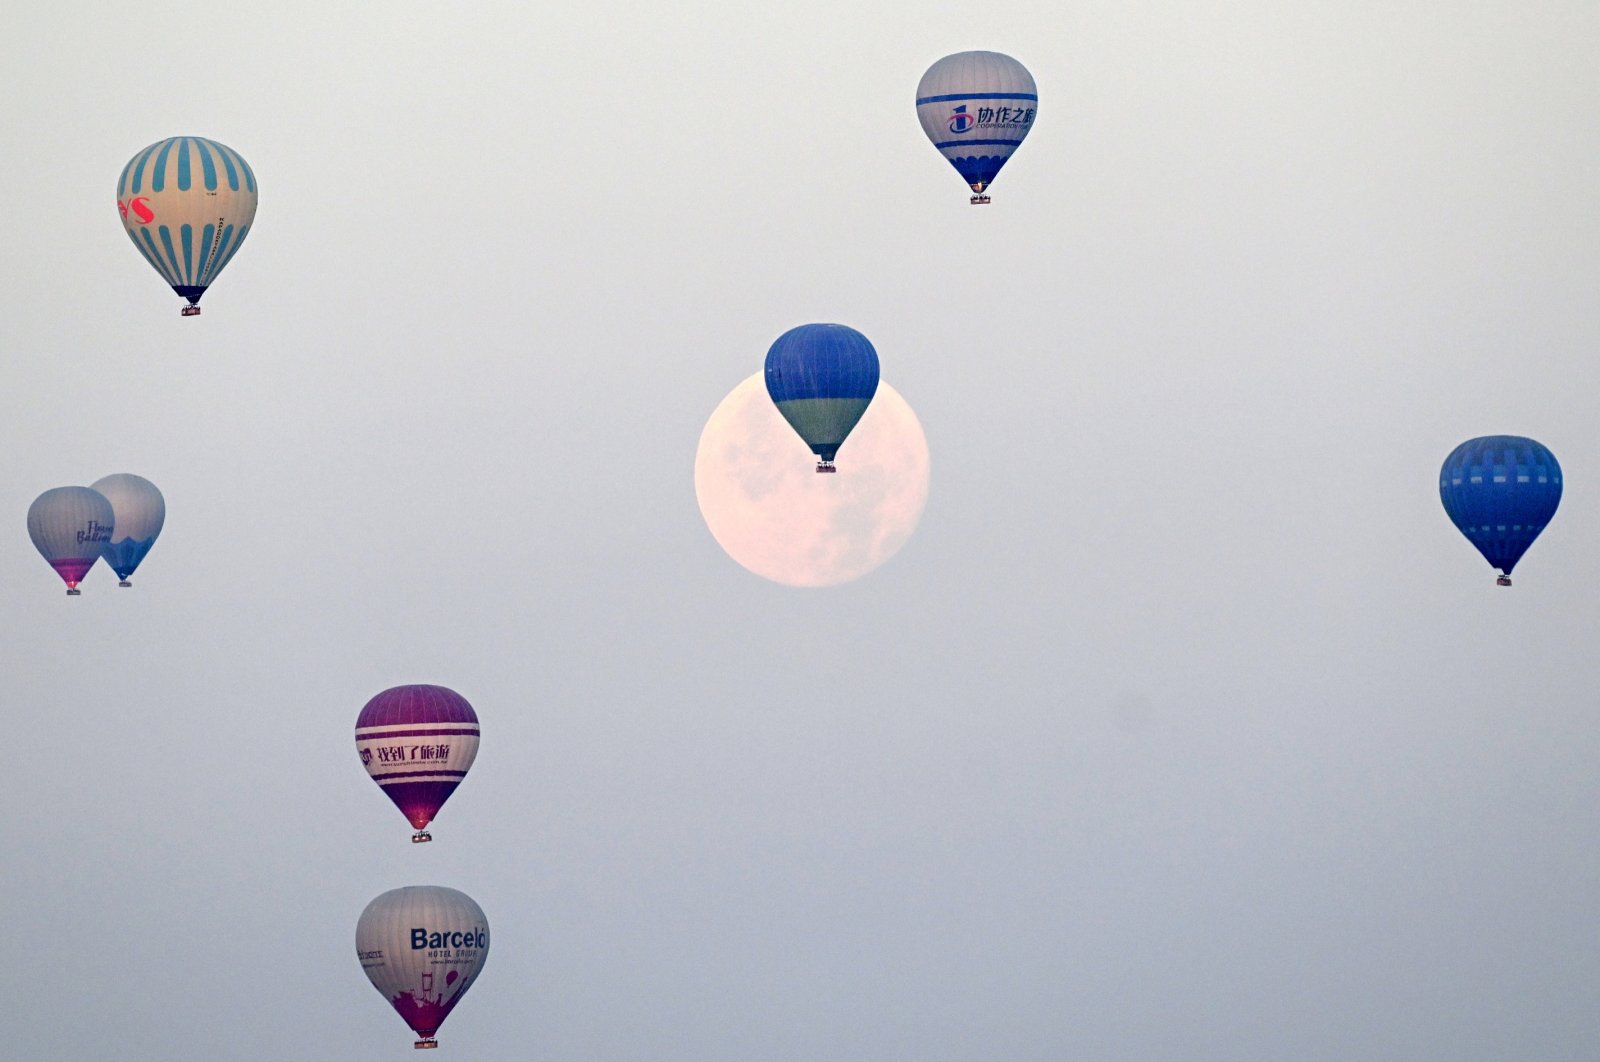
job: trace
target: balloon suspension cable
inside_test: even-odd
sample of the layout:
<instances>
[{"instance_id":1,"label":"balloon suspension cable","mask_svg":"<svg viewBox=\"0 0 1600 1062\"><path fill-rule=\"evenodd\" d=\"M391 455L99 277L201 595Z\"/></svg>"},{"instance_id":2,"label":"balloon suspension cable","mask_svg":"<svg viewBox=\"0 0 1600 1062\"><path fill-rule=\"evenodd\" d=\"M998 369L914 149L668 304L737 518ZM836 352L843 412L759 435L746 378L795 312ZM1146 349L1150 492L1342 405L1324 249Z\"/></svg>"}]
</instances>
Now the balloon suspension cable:
<instances>
[{"instance_id":1,"label":"balloon suspension cable","mask_svg":"<svg viewBox=\"0 0 1600 1062\"><path fill-rule=\"evenodd\" d=\"M970 201L971 205L983 205L991 203L991 198L988 194L975 194L970 197Z\"/></svg>"},{"instance_id":2,"label":"balloon suspension cable","mask_svg":"<svg viewBox=\"0 0 1600 1062\"><path fill-rule=\"evenodd\" d=\"M201 308L197 305L186 305L180 311L180 316L185 317L196 316L201 314Z\"/></svg>"},{"instance_id":3,"label":"balloon suspension cable","mask_svg":"<svg viewBox=\"0 0 1600 1062\"><path fill-rule=\"evenodd\" d=\"M1512 580L1508 575L1502 574L1496 577L1496 585L1508 587L1512 585Z\"/></svg>"},{"instance_id":4,"label":"balloon suspension cable","mask_svg":"<svg viewBox=\"0 0 1600 1062\"><path fill-rule=\"evenodd\" d=\"M816 473L835 473L838 471L832 461L824 460L819 460L816 469Z\"/></svg>"},{"instance_id":5,"label":"balloon suspension cable","mask_svg":"<svg viewBox=\"0 0 1600 1062\"><path fill-rule=\"evenodd\" d=\"M413 844L431 842L432 838L430 833L424 830L418 830L411 838Z\"/></svg>"},{"instance_id":6,"label":"balloon suspension cable","mask_svg":"<svg viewBox=\"0 0 1600 1062\"><path fill-rule=\"evenodd\" d=\"M414 1049L435 1049L439 1046L437 1040L432 1037L424 1037L414 1042Z\"/></svg>"}]
</instances>

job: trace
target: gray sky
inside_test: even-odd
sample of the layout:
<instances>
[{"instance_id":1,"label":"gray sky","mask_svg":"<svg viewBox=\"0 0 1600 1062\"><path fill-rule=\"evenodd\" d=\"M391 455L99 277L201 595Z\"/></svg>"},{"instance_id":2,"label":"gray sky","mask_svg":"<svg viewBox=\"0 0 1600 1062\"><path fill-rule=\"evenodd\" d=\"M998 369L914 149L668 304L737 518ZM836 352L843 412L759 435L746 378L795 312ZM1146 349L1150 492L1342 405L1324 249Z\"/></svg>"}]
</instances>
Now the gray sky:
<instances>
[{"instance_id":1,"label":"gray sky","mask_svg":"<svg viewBox=\"0 0 1600 1062\"><path fill-rule=\"evenodd\" d=\"M4 378L0 648L9 757L0 894L9 925L0 982L17 1059L408 1058L410 1034L359 971L353 926L369 898L402 884L449 884L480 902L494 930L486 971L439 1034L449 1057L632 1060L1591 1058L1595 1048L1600 729L1595 728L1595 350L1600 346L1597 7L1588 3L852 4L535 7L401 3L196 12L191 3L35 5L11 12L0 51L0 191L12 210L0 347ZM917 535L873 576L824 592L779 588L735 566L706 532L692 494L693 450L706 417L784 329L821 319L863 330L929 435L933 490ZM135 150L170 134L204 134L240 150L261 179L257 227L192 321L119 230L113 181ZM485 729L479 761L422 846L358 764L350 731L372 693L408 681L451 685L475 704ZM1456 442L1490 432L1534 435L1560 457L1569 493L1506 592L1439 508L1436 469ZM935 58L974 47L1014 54L1039 82L1039 121L980 211L916 125L913 90ZM24 512L45 488L138 472L166 493L168 526L128 592L98 568L73 601L27 542Z\"/></svg>"}]
</instances>

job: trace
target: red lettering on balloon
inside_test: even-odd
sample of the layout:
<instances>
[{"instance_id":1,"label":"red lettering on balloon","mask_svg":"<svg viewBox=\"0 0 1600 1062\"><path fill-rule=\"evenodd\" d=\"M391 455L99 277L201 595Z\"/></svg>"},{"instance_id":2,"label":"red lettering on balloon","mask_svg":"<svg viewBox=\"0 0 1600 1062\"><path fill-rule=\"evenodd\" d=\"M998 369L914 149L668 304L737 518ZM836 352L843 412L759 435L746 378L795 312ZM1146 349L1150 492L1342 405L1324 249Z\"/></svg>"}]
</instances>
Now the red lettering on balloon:
<instances>
[{"instance_id":1,"label":"red lettering on balloon","mask_svg":"<svg viewBox=\"0 0 1600 1062\"><path fill-rule=\"evenodd\" d=\"M130 201L130 207L139 221L146 224L152 221L154 217L153 211L147 204L146 197L136 197Z\"/></svg>"}]
</instances>

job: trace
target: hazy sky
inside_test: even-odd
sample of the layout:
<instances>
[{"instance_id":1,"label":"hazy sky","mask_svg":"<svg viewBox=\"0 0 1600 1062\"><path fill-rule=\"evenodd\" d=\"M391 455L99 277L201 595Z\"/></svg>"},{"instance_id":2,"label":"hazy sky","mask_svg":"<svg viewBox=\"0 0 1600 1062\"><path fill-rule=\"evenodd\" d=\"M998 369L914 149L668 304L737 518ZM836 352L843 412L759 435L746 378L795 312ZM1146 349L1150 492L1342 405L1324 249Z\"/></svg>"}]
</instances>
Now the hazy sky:
<instances>
[{"instance_id":1,"label":"hazy sky","mask_svg":"<svg viewBox=\"0 0 1600 1062\"><path fill-rule=\"evenodd\" d=\"M0 347L8 405L0 426L0 645L7 738L0 978L8 1058L129 1060L410 1058L410 1034L356 963L355 920L373 895L409 883L459 887L486 910L494 940L483 975L440 1032L441 1058L585 1060L1578 1059L1596 1056L1599 782L1595 350L1600 349L1599 7L1590 2L823 4L424 4L25 5L9 13L0 55L0 191L11 212ZM694 449L706 417L786 328L820 319L860 328L928 432L933 488L919 531L882 570L839 589L787 590L738 568L706 532L692 492ZM113 183L134 151L173 134L207 135L241 151L261 180L256 228L192 321L120 230ZM409 681L457 688L483 720L481 755L423 847L357 762L351 728L370 695ZM1436 472L1458 441L1491 432L1534 435L1560 457L1568 494L1508 591L1442 514ZM913 90L934 59L973 47L1012 53L1034 73L1042 102L1035 128L980 210L917 127ZM127 470L166 493L167 529L128 591L98 568L73 600L28 543L23 516L37 493Z\"/></svg>"}]
</instances>

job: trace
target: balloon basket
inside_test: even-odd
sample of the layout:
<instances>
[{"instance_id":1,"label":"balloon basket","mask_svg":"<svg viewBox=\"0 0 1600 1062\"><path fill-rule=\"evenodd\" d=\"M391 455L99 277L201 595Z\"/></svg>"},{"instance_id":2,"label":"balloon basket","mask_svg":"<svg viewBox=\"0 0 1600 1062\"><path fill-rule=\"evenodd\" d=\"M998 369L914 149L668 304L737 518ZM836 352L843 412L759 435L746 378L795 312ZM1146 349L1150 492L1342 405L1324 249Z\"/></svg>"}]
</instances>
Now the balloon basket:
<instances>
[{"instance_id":1,"label":"balloon basket","mask_svg":"<svg viewBox=\"0 0 1600 1062\"><path fill-rule=\"evenodd\" d=\"M201 312L201 308L196 305L184 306L180 311L180 316L185 317L198 316Z\"/></svg>"},{"instance_id":2,"label":"balloon basket","mask_svg":"<svg viewBox=\"0 0 1600 1062\"><path fill-rule=\"evenodd\" d=\"M75 587L71 587L66 590L67 596L81 596L81 590Z\"/></svg>"},{"instance_id":3,"label":"balloon basket","mask_svg":"<svg viewBox=\"0 0 1600 1062\"><path fill-rule=\"evenodd\" d=\"M986 194L975 194L970 197L970 201L971 205L985 205L991 203L991 197Z\"/></svg>"},{"instance_id":4,"label":"balloon basket","mask_svg":"<svg viewBox=\"0 0 1600 1062\"><path fill-rule=\"evenodd\" d=\"M130 581L126 580L121 580L118 584L119 587L126 588L131 588L132 585Z\"/></svg>"},{"instance_id":5,"label":"balloon basket","mask_svg":"<svg viewBox=\"0 0 1600 1062\"><path fill-rule=\"evenodd\" d=\"M411 839L413 844L432 842L431 833L423 830L418 830Z\"/></svg>"},{"instance_id":6,"label":"balloon basket","mask_svg":"<svg viewBox=\"0 0 1600 1062\"><path fill-rule=\"evenodd\" d=\"M832 474L837 472L836 466L832 462L826 461L819 461L816 467L816 473L827 473Z\"/></svg>"},{"instance_id":7,"label":"balloon basket","mask_svg":"<svg viewBox=\"0 0 1600 1062\"><path fill-rule=\"evenodd\" d=\"M429 1037L417 1040L414 1044L414 1049L435 1049L439 1046L436 1039Z\"/></svg>"},{"instance_id":8,"label":"balloon basket","mask_svg":"<svg viewBox=\"0 0 1600 1062\"><path fill-rule=\"evenodd\" d=\"M1508 587L1512 585L1512 581L1509 576L1502 574L1497 577L1495 585Z\"/></svg>"}]
</instances>

